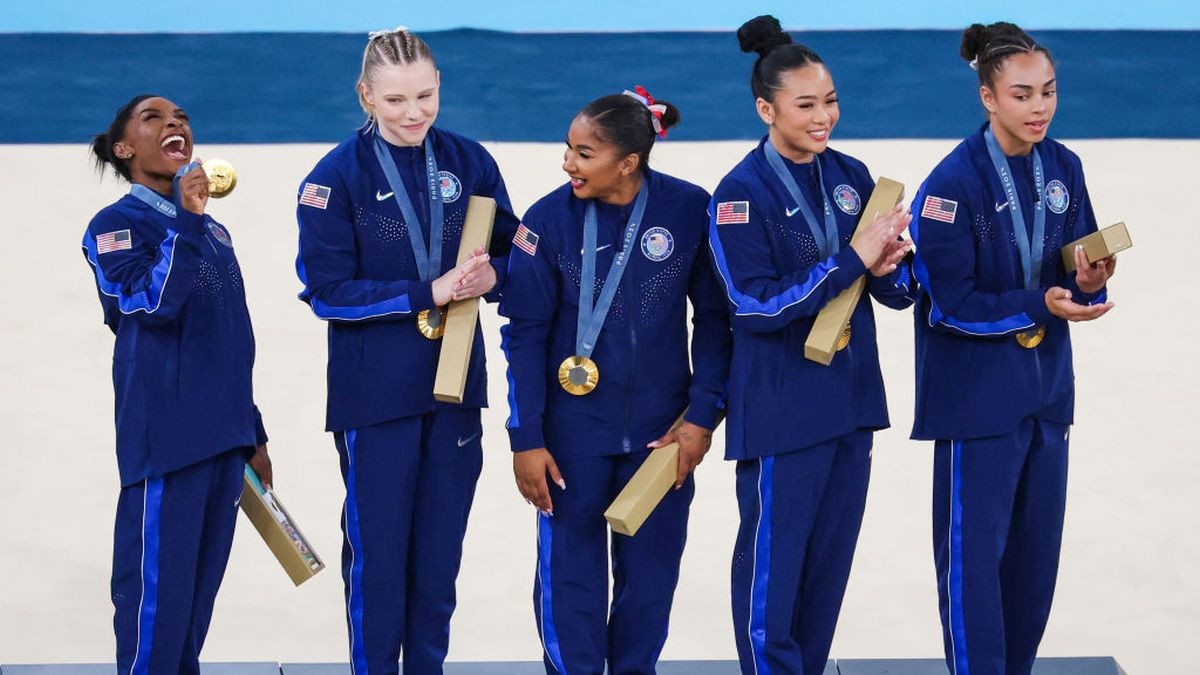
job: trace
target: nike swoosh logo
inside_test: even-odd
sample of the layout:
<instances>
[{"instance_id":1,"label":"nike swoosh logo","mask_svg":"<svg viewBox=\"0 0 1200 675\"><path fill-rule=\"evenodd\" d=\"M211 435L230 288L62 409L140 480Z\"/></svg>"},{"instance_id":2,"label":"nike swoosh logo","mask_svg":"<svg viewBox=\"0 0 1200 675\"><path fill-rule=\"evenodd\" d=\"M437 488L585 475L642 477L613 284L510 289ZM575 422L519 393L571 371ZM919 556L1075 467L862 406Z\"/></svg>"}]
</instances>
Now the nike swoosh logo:
<instances>
[{"instance_id":1,"label":"nike swoosh logo","mask_svg":"<svg viewBox=\"0 0 1200 675\"><path fill-rule=\"evenodd\" d=\"M1000 212L1006 208L1010 202L1006 201L1002 203L995 204L995 211Z\"/></svg>"},{"instance_id":2,"label":"nike swoosh logo","mask_svg":"<svg viewBox=\"0 0 1200 675\"><path fill-rule=\"evenodd\" d=\"M463 447L470 442L479 436L479 432L476 433L465 439L460 437L457 442L458 447Z\"/></svg>"},{"instance_id":3,"label":"nike swoosh logo","mask_svg":"<svg viewBox=\"0 0 1200 675\"><path fill-rule=\"evenodd\" d=\"M611 247L613 245L610 243L596 248L596 252L599 252ZM581 248L581 255L583 255L585 250Z\"/></svg>"},{"instance_id":4,"label":"nike swoosh logo","mask_svg":"<svg viewBox=\"0 0 1200 675\"><path fill-rule=\"evenodd\" d=\"M376 197L377 201L383 201L394 195L394 192L389 192L384 194L377 190Z\"/></svg>"},{"instance_id":5,"label":"nike swoosh logo","mask_svg":"<svg viewBox=\"0 0 1200 675\"><path fill-rule=\"evenodd\" d=\"M791 217L800 210L798 206L790 209L785 209L785 213L787 217Z\"/></svg>"}]
</instances>

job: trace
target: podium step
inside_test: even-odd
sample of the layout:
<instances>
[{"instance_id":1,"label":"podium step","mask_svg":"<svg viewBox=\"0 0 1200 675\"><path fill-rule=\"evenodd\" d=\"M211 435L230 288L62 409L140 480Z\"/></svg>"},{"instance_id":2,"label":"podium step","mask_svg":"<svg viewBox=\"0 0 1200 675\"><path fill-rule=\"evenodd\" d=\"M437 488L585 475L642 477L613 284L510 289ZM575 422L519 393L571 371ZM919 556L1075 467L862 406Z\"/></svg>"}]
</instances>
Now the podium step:
<instances>
[{"instance_id":1,"label":"podium step","mask_svg":"<svg viewBox=\"0 0 1200 675\"><path fill-rule=\"evenodd\" d=\"M828 661L823 675L946 675L947 669L942 659L840 659ZM349 665L345 663L280 664L273 662L247 663L203 663L201 669L202 675L351 675ZM1038 658L1033 669L1033 675L1127 675L1112 657L1079 657L1075 658ZM545 670L542 662L453 662L445 664L444 675L544 675ZM0 666L0 675L113 675L116 667L112 664L15 664ZM663 661L657 667L658 675L740 675L736 660L705 660L701 661Z\"/></svg>"}]
</instances>

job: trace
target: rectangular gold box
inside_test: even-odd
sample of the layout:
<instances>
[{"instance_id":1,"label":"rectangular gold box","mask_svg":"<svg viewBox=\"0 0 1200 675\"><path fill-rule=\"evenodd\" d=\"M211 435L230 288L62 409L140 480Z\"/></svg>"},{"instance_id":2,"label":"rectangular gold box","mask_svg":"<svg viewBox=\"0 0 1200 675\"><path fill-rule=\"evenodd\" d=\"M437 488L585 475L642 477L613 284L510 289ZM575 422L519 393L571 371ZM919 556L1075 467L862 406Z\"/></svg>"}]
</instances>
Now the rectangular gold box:
<instances>
[{"instance_id":1,"label":"rectangular gold box","mask_svg":"<svg viewBox=\"0 0 1200 675\"><path fill-rule=\"evenodd\" d=\"M678 443L672 443L666 446L653 450L641 466L603 514L614 532L625 535L633 536L658 504L674 485L677 474L679 448Z\"/></svg>"},{"instance_id":2,"label":"rectangular gold box","mask_svg":"<svg viewBox=\"0 0 1200 675\"><path fill-rule=\"evenodd\" d=\"M819 312L805 343L805 358L829 366L837 350L837 344L849 322L864 289L866 281L865 277L861 277L829 302ZM864 227L874 221L877 215L888 212L897 205L904 196L904 186L900 183L885 177L880 177L860 217L852 242L857 239Z\"/></svg>"},{"instance_id":3,"label":"rectangular gold box","mask_svg":"<svg viewBox=\"0 0 1200 675\"><path fill-rule=\"evenodd\" d=\"M679 447L677 442L653 450L603 514L614 532L632 537L673 486L677 475ZM671 430L677 429L683 422L683 414L673 423ZM717 421L718 426L723 419L723 415Z\"/></svg>"},{"instance_id":4,"label":"rectangular gold box","mask_svg":"<svg viewBox=\"0 0 1200 675\"><path fill-rule=\"evenodd\" d=\"M462 403L465 385L470 363L479 310L479 297L450 303L447 311L445 331L441 339L441 348L433 392L435 400L452 403ZM490 197L471 196L465 218L456 264L461 264L471 257L473 251L478 247L489 248L496 209L496 201Z\"/></svg>"},{"instance_id":5,"label":"rectangular gold box","mask_svg":"<svg viewBox=\"0 0 1200 675\"><path fill-rule=\"evenodd\" d=\"M1119 222L1075 241L1061 248L1061 255L1067 274L1076 270L1074 255L1076 245L1082 245L1089 263L1093 263L1132 247L1131 239L1124 222Z\"/></svg>"},{"instance_id":6,"label":"rectangular gold box","mask_svg":"<svg viewBox=\"0 0 1200 675\"><path fill-rule=\"evenodd\" d=\"M247 464L243 476L243 490L240 502L241 509L254 526L293 582L297 586L312 577L324 568L324 564L287 511L272 491L264 489L253 469Z\"/></svg>"}]
</instances>

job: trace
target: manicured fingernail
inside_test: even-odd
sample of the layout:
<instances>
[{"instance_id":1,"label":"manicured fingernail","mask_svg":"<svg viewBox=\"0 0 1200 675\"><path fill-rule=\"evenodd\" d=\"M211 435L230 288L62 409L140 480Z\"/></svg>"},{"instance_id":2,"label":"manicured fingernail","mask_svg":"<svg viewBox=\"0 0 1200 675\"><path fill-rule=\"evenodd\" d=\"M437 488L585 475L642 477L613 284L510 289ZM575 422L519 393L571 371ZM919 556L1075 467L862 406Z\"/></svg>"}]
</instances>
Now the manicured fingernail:
<instances>
[{"instance_id":1,"label":"manicured fingernail","mask_svg":"<svg viewBox=\"0 0 1200 675\"><path fill-rule=\"evenodd\" d=\"M567 489L566 486L565 479L560 478L556 483L560 488L561 489L565 491Z\"/></svg>"}]
</instances>

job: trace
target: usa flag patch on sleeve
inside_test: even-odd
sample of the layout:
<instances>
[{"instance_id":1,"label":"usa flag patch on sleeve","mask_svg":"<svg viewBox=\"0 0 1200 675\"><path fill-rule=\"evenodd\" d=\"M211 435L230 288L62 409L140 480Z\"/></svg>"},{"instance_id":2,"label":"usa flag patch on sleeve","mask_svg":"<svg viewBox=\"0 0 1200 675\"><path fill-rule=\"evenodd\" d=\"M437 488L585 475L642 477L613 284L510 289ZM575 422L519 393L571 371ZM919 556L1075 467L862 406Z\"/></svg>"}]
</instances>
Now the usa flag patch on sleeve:
<instances>
[{"instance_id":1,"label":"usa flag patch on sleeve","mask_svg":"<svg viewBox=\"0 0 1200 675\"><path fill-rule=\"evenodd\" d=\"M956 201L945 199L931 195L927 196L922 208L921 215L923 217L951 224L954 222L958 205Z\"/></svg>"},{"instance_id":2,"label":"usa flag patch on sleeve","mask_svg":"<svg viewBox=\"0 0 1200 675\"><path fill-rule=\"evenodd\" d=\"M331 194L331 187L306 182L302 190L299 200L300 204L322 209L327 209L328 201Z\"/></svg>"},{"instance_id":3,"label":"usa flag patch on sleeve","mask_svg":"<svg viewBox=\"0 0 1200 675\"><path fill-rule=\"evenodd\" d=\"M749 201L729 201L717 203L716 212L716 225L733 224L744 224L749 222Z\"/></svg>"},{"instance_id":4,"label":"usa flag patch on sleeve","mask_svg":"<svg viewBox=\"0 0 1200 675\"><path fill-rule=\"evenodd\" d=\"M540 237L539 235L528 229L524 224L520 224L513 240L513 244L531 256L536 255L537 248Z\"/></svg>"},{"instance_id":5,"label":"usa flag patch on sleeve","mask_svg":"<svg viewBox=\"0 0 1200 675\"><path fill-rule=\"evenodd\" d=\"M97 254L100 255L116 251L131 249L131 232L128 228L123 230L110 232L97 235L95 239L97 248Z\"/></svg>"}]
</instances>

